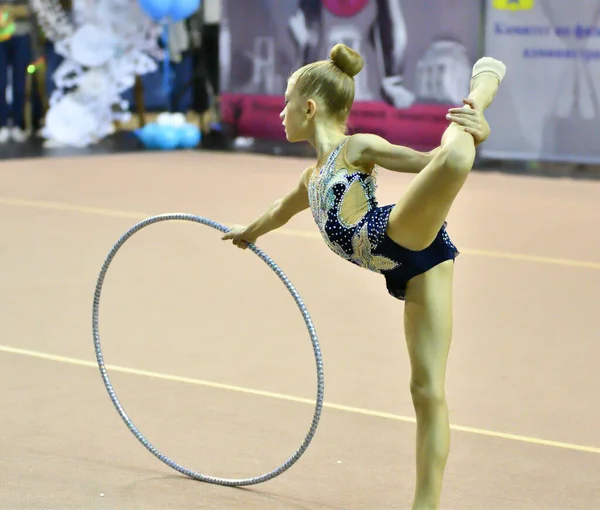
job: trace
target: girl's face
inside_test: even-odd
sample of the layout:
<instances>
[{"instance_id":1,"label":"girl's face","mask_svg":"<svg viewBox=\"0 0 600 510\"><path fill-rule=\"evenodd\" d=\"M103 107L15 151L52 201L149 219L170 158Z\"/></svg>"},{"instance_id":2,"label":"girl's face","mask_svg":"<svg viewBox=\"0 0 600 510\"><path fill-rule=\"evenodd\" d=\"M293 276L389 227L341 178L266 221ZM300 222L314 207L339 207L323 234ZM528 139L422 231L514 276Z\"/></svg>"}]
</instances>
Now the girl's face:
<instances>
[{"instance_id":1,"label":"girl's face","mask_svg":"<svg viewBox=\"0 0 600 510\"><path fill-rule=\"evenodd\" d=\"M310 132L311 120L314 114L313 109L314 102L304 100L294 91L296 80L292 76L288 81L288 85L285 94L285 106L283 110L280 114L285 131L287 140L293 143L306 140L310 138Z\"/></svg>"}]
</instances>

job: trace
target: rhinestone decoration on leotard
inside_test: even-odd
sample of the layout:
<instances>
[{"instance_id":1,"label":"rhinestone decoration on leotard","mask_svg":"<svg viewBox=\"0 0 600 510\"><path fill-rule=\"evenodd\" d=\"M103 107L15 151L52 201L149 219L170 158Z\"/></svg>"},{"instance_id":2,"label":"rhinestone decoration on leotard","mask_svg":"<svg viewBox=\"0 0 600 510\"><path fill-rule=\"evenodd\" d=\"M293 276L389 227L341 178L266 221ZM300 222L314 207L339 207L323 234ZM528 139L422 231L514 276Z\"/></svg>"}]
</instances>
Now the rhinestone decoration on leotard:
<instances>
[{"instance_id":1,"label":"rhinestone decoration on leotard","mask_svg":"<svg viewBox=\"0 0 600 510\"><path fill-rule=\"evenodd\" d=\"M387 226L393 205L379 206L376 198L377 182L377 170L375 166L370 173L359 171L349 171L344 161L342 151L350 138L346 138L334 149L322 167L311 177L308 187L310 210L325 242L330 249L345 260L377 273L388 274L402 267L404 259L390 251L390 243L386 233ZM352 188L360 185L360 194L351 207L351 221L342 214L343 205ZM457 251L445 230L445 223L440 232L442 241L455 252Z\"/></svg>"},{"instance_id":2,"label":"rhinestone decoration on leotard","mask_svg":"<svg viewBox=\"0 0 600 510\"><path fill-rule=\"evenodd\" d=\"M390 211L385 208L378 208L375 192L377 187L375 170L371 174L360 172L351 173L345 168L340 168L336 165L338 157L348 138L334 149L324 165L309 183L309 203L314 218L325 242L330 249L343 258L359 266L378 273L397 268L399 263L376 252L377 246L381 243L386 227ZM341 216L341 207L346 193L354 182L360 183L364 194L367 210L363 217L352 226Z\"/></svg>"},{"instance_id":3,"label":"rhinestone decoration on leotard","mask_svg":"<svg viewBox=\"0 0 600 510\"><path fill-rule=\"evenodd\" d=\"M172 468L191 478L209 483L228 486L244 486L262 483L274 478L287 470L296 463L308 447L316 431L322 411L324 394L324 380L322 355L315 329L310 316L299 294L287 276L268 255L251 243L248 248L265 262L277 275L284 284L294 299L305 321L312 344L317 370L317 391L315 409L310 428L301 445L287 461L279 467L268 473L253 478L237 479L218 478L192 471L178 464L161 453L145 438L129 418L117 397L108 375L100 343L99 328L99 310L100 300L103 284L109 267L117 252L132 235L147 226L158 222L172 220L189 221L205 225L226 233L230 229L218 223L208 219L188 214L175 213L150 217L135 225L120 238L110 251L101 269L97 282L94 295L92 316L94 345L97 361L103 381L113 404L124 422L141 444L160 460Z\"/></svg>"}]
</instances>

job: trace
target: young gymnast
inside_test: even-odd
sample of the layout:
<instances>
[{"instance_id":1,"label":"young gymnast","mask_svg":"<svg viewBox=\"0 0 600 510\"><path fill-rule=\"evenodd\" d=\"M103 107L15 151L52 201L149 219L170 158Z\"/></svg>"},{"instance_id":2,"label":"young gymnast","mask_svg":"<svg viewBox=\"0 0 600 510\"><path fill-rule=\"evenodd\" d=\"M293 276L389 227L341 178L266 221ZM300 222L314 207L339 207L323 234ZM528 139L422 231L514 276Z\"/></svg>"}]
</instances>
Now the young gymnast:
<instances>
[{"instance_id":1,"label":"young gymnast","mask_svg":"<svg viewBox=\"0 0 600 510\"><path fill-rule=\"evenodd\" d=\"M504 63L488 57L478 60L473 68L470 93L463 107L449 109L447 119L451 122L442 137L440 146L427 154L391 144L381 137L369 134L347 135L346 124L354 98L354 77L363 67L363 58L349 47L338 43L330 52L330 59L311 63L294 72L289 79L281 116L289 142L308 141L316 150L318 162L304 171L295 189L273 203L265 213L247 226L234 228L221 238L243 249L263 235L286 224L296 214L309 207L326 244L339 256L359 266L384 275L388 293L404 302L404 329L411 365L410 389L417 421L416 450L416 484L412 510L438 509L443 477L449 450L450 432L445 389L446 367L452 332L452 292L454 261L458 251L446 232L446 217L474 162L476 145L488 138L490 129L482 113L492 102L506 71ZM378 206L375 194L375 167L417 174L395 205Z\"/></svg>"}]
</instances>

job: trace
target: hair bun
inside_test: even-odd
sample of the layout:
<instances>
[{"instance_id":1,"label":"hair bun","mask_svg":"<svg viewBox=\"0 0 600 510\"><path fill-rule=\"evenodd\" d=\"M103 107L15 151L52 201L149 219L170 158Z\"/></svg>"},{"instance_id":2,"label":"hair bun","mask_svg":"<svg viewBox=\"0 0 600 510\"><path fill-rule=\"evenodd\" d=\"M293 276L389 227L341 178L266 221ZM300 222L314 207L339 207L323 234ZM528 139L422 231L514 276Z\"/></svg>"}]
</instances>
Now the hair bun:
<instances>
[{"instance_id":1,"label":"hair bun","mask_svg":"<svg viewBox=\"0 0 600 510\"><path fill-rule=\"evenodd\" d=\"M340 70L352 78L362 70L364 64L364 60L358 52L343 44L337 44L330 50L330 59Z\"/></svg>"}]
</instances>

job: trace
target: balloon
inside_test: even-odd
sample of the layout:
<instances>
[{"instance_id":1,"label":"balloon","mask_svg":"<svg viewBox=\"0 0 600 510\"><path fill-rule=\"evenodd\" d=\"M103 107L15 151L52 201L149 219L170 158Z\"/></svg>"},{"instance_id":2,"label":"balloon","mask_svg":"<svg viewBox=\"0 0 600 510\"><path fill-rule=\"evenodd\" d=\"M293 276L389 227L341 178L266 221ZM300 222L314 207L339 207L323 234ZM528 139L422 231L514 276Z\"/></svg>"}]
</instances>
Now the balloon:
<instances>
[{"instance_id":1,"label":"balloon","mask_svg":"<svg viewBox=\"0 0 600 510\"><path fill-rule=\"evenodd\" d=\"M186 124L186 118L184 114L179 112L175 113L172 113L170 117L170 123L171 125L176 127L180 127Z\"/></svg>"},{"instance_id":2,"label":"balloon","mask_svg":"<svg viewBox=\"0 0 600 510\"><path fill-rule=\"evenodd\" d=\"M179 133L179 146L183 148L189 149L194 148L200 143L201 139L201 133L200 129L196 126L192 124L187 123L177 128Z\"/></svg>"},{"instance_id":3,"label":"balloon","mask_svg":"<svg viewBox=\"0 0 600 510\"><path fill-rule=\"evenodd\" d=\"M179 142L179 138L177 129L171 126L163 125L159 127L157 139L158 148L162 150L172 150L177 148Z\"/></svg>"},{"instance_id":4,"label":"balloon","mask_svg":"<svg viewBox=\"0 0 600 510\"><path fill-rule=\"evenodd\" d=\"M140 8L154 21L160 21L168 15L171 8L172 4L171 0L138 0Z\"/></svg>"},{"instance_id":5,"label":"balloon","mask_svg":"<svg viewBox=\"0 0 600 510\"><path fill-rule=\"evenodd\" d=\"M172 115L168 112L162 112L157 116L156 120L156 124L160 125L161 126L167 125L171 125L171 121Z\"/></svg>"},{"instance_id":6,"label":"balloon","mask_svg":"<svg viewBox=\"0 0 600 510\"><path fill-rule=\"evenodd\" d=\"M179 147L189 149L197 147L202 138L200 129L196 126L189 123L185 123L180 126L174 126L169 124L151 123L146 125L141 129L135 130L134 133L140 140L146 148L152 149L173 150Z\"/></svg>"},{"instance_id":7,"label":"balloon","mask_svg":"<svg viewBox=\"0 0 600 510\"><path fill-rule=\"evenodd\" d=\"M141 130L136 130L135 133L140 139L144 146L148 148L158 148L158 139L160 132L160 126L154 123L150 123L145 125Z\"/></svg>"},{"instance_id":8,"label":"balloon","mask_svg":"<svg viewBox=\"0 0 600 510\"><path fill-rule=\"evenodd\" d=\"M200 6L200 0L171 0L170 7L168 11L168 14L172 22L177 22L185 19L192 15Z\"/></svg>"}]
</instances>

